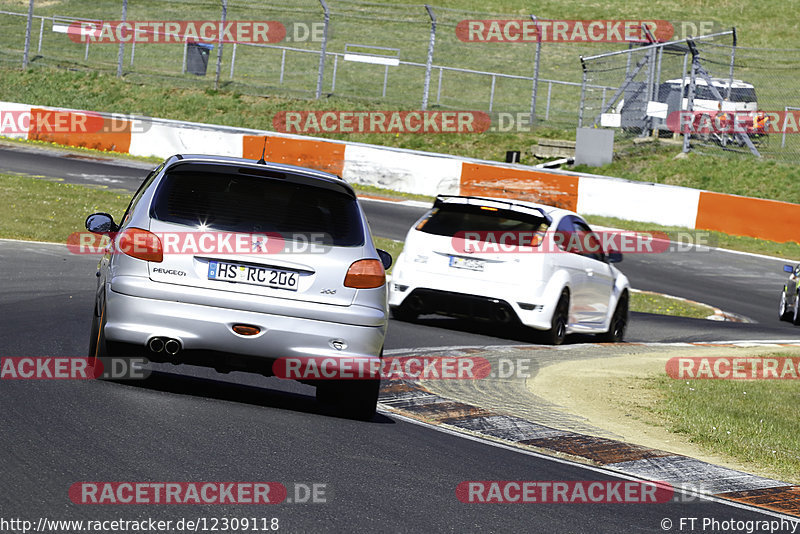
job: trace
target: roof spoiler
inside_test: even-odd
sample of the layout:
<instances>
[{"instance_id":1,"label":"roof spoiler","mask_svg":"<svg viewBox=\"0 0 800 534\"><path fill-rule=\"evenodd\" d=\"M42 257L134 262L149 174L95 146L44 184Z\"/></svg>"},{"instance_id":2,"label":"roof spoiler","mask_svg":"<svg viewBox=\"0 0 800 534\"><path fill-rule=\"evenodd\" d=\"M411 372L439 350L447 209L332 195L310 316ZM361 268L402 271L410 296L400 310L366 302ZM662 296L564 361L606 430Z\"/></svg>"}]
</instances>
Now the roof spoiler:
<instances>
[{"instance_id":1,"label":"roof spoiler","mask_svg":"<svg viewBox=\"0 0 800 534\"><path fill-rule=\"evenodd\" d=\"M552 223L552 218L541 209L528 206L511 200L458 195L437 195L433 207L438 208L445 204L447 200L454 199L464 199L464 204L481 206L482 205L499 204L507 206L505 209L509 209L523 213L534 214L534 213L548 221L548 224Z\"/></svg>"}]
</instances>

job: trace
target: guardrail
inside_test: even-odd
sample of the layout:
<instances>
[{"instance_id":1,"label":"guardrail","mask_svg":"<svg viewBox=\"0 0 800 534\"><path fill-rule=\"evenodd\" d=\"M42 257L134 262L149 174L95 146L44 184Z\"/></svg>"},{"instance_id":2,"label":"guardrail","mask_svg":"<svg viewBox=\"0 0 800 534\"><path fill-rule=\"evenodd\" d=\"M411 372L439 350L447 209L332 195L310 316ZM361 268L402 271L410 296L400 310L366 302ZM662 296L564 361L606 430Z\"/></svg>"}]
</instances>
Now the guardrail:
<instances>
[{"instance_id":1,"label":"guardrail","mask_svg":"<svg viewBox=\"0 0 800 534\"><path fill-rule=\"evenodd\" d=\"M600 215L658 224L717 231L781 242L797 240L794 222L800 219L800 204L752 198L674 186L631 181L617 178L551 169L543 169L440 154L263 131L142 117L99 116L128 122L111 134L51 134L41 131L30 131L20 136L70 145L112 150L140 156L167 157L176 153L206 153L258 159L265 149L265 158L271 161L311 167L337 174L351 182L428 195L447 194L481 195L534 201L562 207L590 215ZM34 123L40 123L49 111L62 109L0 102L0 112L27 112L40 115ZM71 113L98 113L75 110L65 110Z\"/></svg>"}]
</instances>

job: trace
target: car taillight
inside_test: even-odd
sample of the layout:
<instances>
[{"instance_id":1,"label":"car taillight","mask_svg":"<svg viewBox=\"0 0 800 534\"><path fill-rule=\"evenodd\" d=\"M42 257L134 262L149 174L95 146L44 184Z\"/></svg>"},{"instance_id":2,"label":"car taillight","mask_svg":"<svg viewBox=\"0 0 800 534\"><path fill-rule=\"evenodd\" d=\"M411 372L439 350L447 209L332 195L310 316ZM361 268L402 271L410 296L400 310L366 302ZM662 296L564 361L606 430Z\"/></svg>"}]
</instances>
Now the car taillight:
<instances>
[{"instance_id":1,"label":"car taillight","mask_svg":"<svg viewBox=\"0 0 800 534\"><path fill-rule=\"evenodd\" d=\"M344 283L346 287L361 289L366 289L377 288L383 285L386 279L385 272L383 266L379 260L371 259L364 259L354 262L349 268Z\"/></svg>"},{"instance_id":2,"label":"car taillight","mask_svg":"<svg viewBox=\"0 0 800 534\"><path fill-rule=\"evenodd\" d=\"M163 249L162 244L158 236L151 232L137 228L127 228L118 236L116 247L120 252L135 258L147 261L156 262L163 262Z\"/></svg>"}]
</instances>

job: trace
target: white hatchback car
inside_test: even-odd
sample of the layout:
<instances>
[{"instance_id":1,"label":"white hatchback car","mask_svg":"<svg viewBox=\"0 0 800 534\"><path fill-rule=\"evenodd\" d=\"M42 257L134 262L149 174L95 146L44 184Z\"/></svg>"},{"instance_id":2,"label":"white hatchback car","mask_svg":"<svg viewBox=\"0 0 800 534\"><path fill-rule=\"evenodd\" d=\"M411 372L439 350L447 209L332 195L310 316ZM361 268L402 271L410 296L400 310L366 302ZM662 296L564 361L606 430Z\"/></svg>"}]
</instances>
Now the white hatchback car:
<instances>
[{"instance_id":1,"label":"white hatchback car","mask_svg":"<svg viewBox=\"0 0 800 534\"><path fill-rule=\"evenodd\" d=\"M599 334L604 341L621 342L627 325L630 287L627 277L611 264L621 261L621 252L604 251L599 247L575 246L570 237L581 236L577 242L599 244L599 238L582 218L572 211L523 201L467 196L438 196L432 208L408 231L403 252L397 260L389 290L389 304L394 318L413 321L418 315L432 313L490 320L503 323L517 322L543 332L547 343L560 344L569 333Z\"/></svg>"}]
</instances>

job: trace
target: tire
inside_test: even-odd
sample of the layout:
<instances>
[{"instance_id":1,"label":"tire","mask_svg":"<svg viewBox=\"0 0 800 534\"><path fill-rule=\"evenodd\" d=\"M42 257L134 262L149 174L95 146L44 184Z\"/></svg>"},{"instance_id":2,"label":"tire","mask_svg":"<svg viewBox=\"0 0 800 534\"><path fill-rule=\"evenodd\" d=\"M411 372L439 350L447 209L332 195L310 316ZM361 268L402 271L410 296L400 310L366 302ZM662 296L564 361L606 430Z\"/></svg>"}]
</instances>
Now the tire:
<instances>
[{"instance_id":1,"label":"tire","mask_svg":"<svg viewBox=\"0 0 800 534\"><path fill-rule=\"evenodd\" d=\"M628 322L629 298L627 290L621 295L611 319L608 331L597 336L604 342L615 343L623 342Z\"/></svg>"},{"instance_id":2,"label":"tire","mask_svg":"<svg viewBox=\"0 0 800 534\"><path fill-rule=\"evenodd\" d=\"M413 322L418 318L419 314L411 310L405 306L390 306L391 317L398 320L406 322Z\"/></svg>"},{"instance_id":3,"label":"tire","mask_svg":"<svg viewBox=\"0 0 800 534\"><path fill-rule=\"evenodd\" d=\"M99 377L94 373L97 368L99 375L99 369L97 365L98 359L104 356L106 351L106 345L102 328L103 315L104 309L101 312L100 316L97 315L97 306L95 306L92 313L92 326L90 331L89 346L87 355L89 372L97 378Z\"/></svg>"},{"instance_id":4,"label":"tire","mask_svg":"<svg viewBox=\"0 0 800 534\"><path fill-rule=\"evenodd\" d=\"M551 328L544 332L544 340L546 344L555 345L559 345L564 342L566 335L566 330L568 322L569 302L569 293L567 289L563 290L555 308L551 322Z\"/></svg>"},{"instance_id":5,"label":"tire","mask_svg":"<svg viewBox=\"0 0 800 534\"><path fill-rule=\"evenodd\" d=\"M357 380L347 384L343 390L340 409L342 414L346 417L359 420L366 421L372 420L376 413L376 410L380 386L380 380Z\"/></svg>"},{"instance_id":6,"label":"tire","mask_svg":"<svg viewBox=\"0 0 800 534\"><path fill-rule=\"evenodd\" d=\"M788 321L792 319L793 313L787 310L786 295L785 290L781 294L779 308L779 321Z\"/></svg>"},{"instance_id":7,"label":"tire","mask_svg":"<svg viewBox=\"0 0 800 534\"><path fill-rule=\"evenodd\" d=\"M800 325L800 294L798 294L796 298L794 307L791 320L792 320L792 324L796 326Z\"/></svg>"},{"instance_id":8,"label":"tire","mask_svg":"<svg viewBox=\"0 0 800 534\"><path fill-rule=\"evenodd\" d=\"M336 403L338 398L333 384L328 383L317 385L315 395L317 401L322 404L332 404Z\"/></svg>"},{"instance_id":9,"label":"tire","mask_svg":"<svg viewBox=\"0 0 800 534\"><path fill-rule=\"evenodd\" d=\"M355 380L347 380L333 381L329 383L318 385L316 391L316 398L318 402L336 406L338 412L345 417L358 420L369 421L375 416L380 386L380 380Z\"/></svg>"},{"instance_id":10,"label":"tire","mask_svg":"<svg viewBox=\"0 0 800 534\"><path fill-rule=\"evenodd\" d=\"M90 367L95 379L103 379L101 372L103 367L98 367L98 359L102 364L106 359L119 355L121 351L117 344L106 340L104 331L105 321L105 305L103 304L99 318L94 310L90 337L89 350L87 355L88 361L88 366Z\"/></svg>"}]
</instances>

